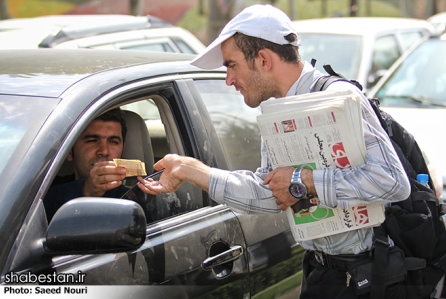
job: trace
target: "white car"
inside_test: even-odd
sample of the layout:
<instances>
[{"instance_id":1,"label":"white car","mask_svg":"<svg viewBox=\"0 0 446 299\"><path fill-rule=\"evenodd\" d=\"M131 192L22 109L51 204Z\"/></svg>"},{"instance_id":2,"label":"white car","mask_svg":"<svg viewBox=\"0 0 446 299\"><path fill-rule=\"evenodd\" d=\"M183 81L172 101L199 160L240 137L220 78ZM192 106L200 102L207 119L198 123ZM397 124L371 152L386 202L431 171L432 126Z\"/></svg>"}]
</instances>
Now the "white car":
<instances>
[{"instance_id":1,"label":"white car","mask_svg":"<svg viewBox=\"0 0 446 299\"><path fill-rule=\"evenodd\" d=\"M445 31L446 27L446 12L441 12L443 13L440 13L433 15L426 20L430 22L431 22L436 29L440 32Z\"/></svg>"},{"instance_id":2,"label":"white car","mask_svg":"<svg viewBox=\"0 0 446 299\"><path fill-rule=\"evenodd\" d=\"M389 70L387 74L369 92L368 96L378 98L384 111L388 112L410 132L414 135L421 148L426 154L430 163L437 170L433 181L437 183L437 189L443 189L443 199L446 198L444 188L446 181L446 161L442 138L442 133L446 126L446 62L444 58L446 54L446 34L439 36L433 36L402 56Z\"/></svg>"},{"instance_id":3,"label":"white car","mask_svg":"<svg viewBox=\"0 0 446 299\"><path fill-rule=\"evenodd\" d=\"M150 16L110 15L56 15L31 18L11 19L0 21L0 49L35 48L59 48L72 49L76 48L101 49L148 50L154 51L196 54L205 49L205 45L190 32L180 27L174 26L158 18Z\"/></svg>"},{"instance_id":4,"label":"white car","mask_svg":"<svg viewBox=\"0 0 446 299\"><path fill-rule=\"evenodd\" d=\"M292 22L301 42L300 53L303 59L309 61L313 58L317 60L316 67L323 71L323 64L330 64L334 70L348 78L357 80L363 87L365 92L372 87L404 51L416 43L427 38L434 30L432 24L425 20L402 18L358 17L347 17L343 18L332 18L301 20Z\"/></svg>"}]
</instances>

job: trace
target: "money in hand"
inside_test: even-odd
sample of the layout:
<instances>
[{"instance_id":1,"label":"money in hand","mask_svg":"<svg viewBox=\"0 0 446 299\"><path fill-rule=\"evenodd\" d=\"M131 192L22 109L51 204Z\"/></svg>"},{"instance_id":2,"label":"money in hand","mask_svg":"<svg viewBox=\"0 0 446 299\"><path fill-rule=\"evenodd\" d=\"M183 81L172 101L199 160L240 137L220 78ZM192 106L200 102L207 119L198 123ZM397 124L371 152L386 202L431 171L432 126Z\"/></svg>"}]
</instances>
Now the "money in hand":
<instances>
[{"instance_id":1,"label":"money in hand","mask_svg":"<svg viewBox=\"0 0 446 299\"><path fill-rule=\"evenodd\" d=\"M140 160L117 159L112 159L116 166L117 166L126 168L126 177L135 176L143 176L147 175L146 172L145 167L145 163L140 161Z\"/></svg>"}]
</instances>

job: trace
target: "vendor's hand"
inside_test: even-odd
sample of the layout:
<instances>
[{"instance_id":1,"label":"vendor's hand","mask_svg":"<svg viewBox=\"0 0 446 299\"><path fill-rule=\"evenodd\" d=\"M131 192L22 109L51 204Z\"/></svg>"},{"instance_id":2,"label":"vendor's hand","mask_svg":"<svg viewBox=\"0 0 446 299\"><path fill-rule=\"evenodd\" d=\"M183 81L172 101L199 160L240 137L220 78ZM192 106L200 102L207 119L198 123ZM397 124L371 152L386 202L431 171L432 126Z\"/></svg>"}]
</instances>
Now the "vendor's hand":
<instances>
[{"instance_id":1,"label":"vendor's hand","mask_svg":"<svg viewBox=\"0 0 446 299\"><path fill-rule=\"evenodd\" d=\"M185 158L174 154L169 154L154 164L154 170L160 170L164 168L164 170L160 177L161 178L157 181L150 178L145 181L142 177L138 177L139 182L138 186L142 191L146 193L155 195L161 193L169 193L174 192L182 185L183 181L178 179L180 170L179 169L182 163Z\"/></svg>"},{"instance_id":2,"label":"vendor's hand","mask_svg":"<svg viewBox=\"0 0 446 299\"><path fill-rule=\"evenodd\" d=\"M84 196L91 197L99 197L103 196L106 191L113 189L121 185L122 181L125 177L126 169L122 167L117 167L113 161L99 161L101 162L96 162L91 170L89 176L85 180L83 188L83 192Z\"/></svg>"},{"instance_id":3,"label":"vendor's hand","mask_svg":"<svg viewBox=\"0 0 446 299\"><path fill-rule=\"evenodd\" d=\"M293 211L293 213L298 213L298 211L301 216L305 216L311 213L312 211L310 208L314 206L317 206L318 202L318 200L317 198L313 198L309 199L310 198L306 198L300 200L295 204L291 206L291 208Z\"/></svg>"},{"instance_id":4,"label":"vendor's hand","mask_svg":"<svg viewBox=\"0 0 446 299\"><path fill-rule=\"evenodd\" d=\"M269 185L269 187L272 191L273 195L276 199L276 204L279 205L281 210L284 211L290 206L294 205L298 200L289 192L289 188L293 172L295 168L293 167L280 167L267 174L263 183L265 185Z\"/></svg>"}]
</instances>

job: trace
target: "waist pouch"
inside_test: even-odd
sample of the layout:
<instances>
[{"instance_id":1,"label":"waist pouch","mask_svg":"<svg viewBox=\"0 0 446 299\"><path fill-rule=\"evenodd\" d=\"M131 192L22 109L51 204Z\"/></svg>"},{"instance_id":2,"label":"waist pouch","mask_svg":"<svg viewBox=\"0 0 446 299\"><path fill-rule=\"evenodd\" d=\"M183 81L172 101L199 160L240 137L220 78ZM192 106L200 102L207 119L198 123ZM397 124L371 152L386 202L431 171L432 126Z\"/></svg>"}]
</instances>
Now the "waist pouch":
<instances>
[{"instance_id":1,"label":"waist pouch","mask_svg":"<svg viewBox=\"0 0 446 299\"><path fill-rule=\"evenodd\" d=\"M353 282L357 296L369 293L371 289L372 281L373 258L368 257L366 258L360 259L349 264L348 271L351 277L351 282ZM405 258L403 253L398 247L390 247L388 251L386 271L380 274L385 276L384 280L385 282L385 287L406 280L407 276L407 270Z\"/></svg>"}]
</instances>

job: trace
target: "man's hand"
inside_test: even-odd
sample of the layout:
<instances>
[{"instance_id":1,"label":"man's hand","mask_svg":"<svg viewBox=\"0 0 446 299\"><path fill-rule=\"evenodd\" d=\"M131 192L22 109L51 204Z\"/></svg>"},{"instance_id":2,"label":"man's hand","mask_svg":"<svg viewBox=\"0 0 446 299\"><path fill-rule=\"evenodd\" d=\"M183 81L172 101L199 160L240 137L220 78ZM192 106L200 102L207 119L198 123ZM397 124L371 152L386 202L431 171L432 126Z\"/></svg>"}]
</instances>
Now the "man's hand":
<instances>
[{"instance_id":1,"label":"man's hand","mask_svg":"<svg viewBox=\"0 0 446 299\"><path fill-rule=\"evenodd\" d=\"M141 177L137 177L140 183L138 186L143 192L155 195L161 193L171 193L176 191L181 185L184 182L174 177L175 172L178 172L180 167L181 163L180 157L176 155L168 155L153 165L155 170L160 170L164 168L164 170L160 177L159 181L155 181L151 178L145 180Z\"/></svg>"},{"instance_id":2,"label":"man's hand","mask_svg":"<svg viewBox=\"0 0 446 299\"><path fill-rule=\"evenodd\" d=\"M309 204L311 206L317 205L318 201L316 197L311 200L311 204L305 201L299 202L299 204L295 204L299 201L289 192L289 188L291 181L292 175L295 168L293 167L280 167L267 174L263 183L264 184L269 186L273 193L273 195L276 199L276 204L279 205L281 210L284 211L291 206L296 205L292 210L298 211L302 209L307 209ZM302 169L301 176L302 180L305 185L307 189L308 194L312 194L317 196L312 174L312 171L307 169Z\"/></svg>"},{"instance_id":3,"label":"man's hand","mask_svg":"<svg viewBox=\"0 0 446 299\"><path fill-rule=\"evenodd\" d=\"M113 161L102 161L95 163L88 176L85 180L83 188L83 192L84 196L89 197L99 197L103 196L106 191L113 189L121 185L122 181L125 177L126 169L122 167L117 167Z\"/></svg>"},{"instance_id":4,"label":"man's hand","mask_svg":"<svg viewBox=\"0 0 446 299\"><path fill-rule=\"evenodd\" d=\"M154 170L159 170L164 169L158 182L151 179L145 180L138 176L139 183L138 186L143 192L151 194L168 193L174 192L185 182L189 182L197 186L205 191L208 191L208 187L210 176L210 168L198 160L190 157L181 156L174 154L168 154L156 163L154 165Z\"/></svg>"},{"instance_id":5,"label":"man's hand","mask_svg":"<svg viewBox=\"0 0 446 299\"><path fill-rule=\"evenodd\" d=\"M264 184L269 186L273 193L273 195L276 199L276 204L279 205L282 211L286 210L288 207L293 205L297 203L297 199L290 194L289 188L293 172L295 168L291 167L280 167L267 174L263 183Z\"/></svg>"},{"instance_id":6,"label":"man's hand","mask_svg":"<svg viewBox=\"0 0 446 299\"><path fill-rule=\"evenodd\" d=\"M303 216L310 214L313 211L312 208L313 207L317 206L318 202L318 199L316 198L306 198L300 200L295 204L291 206L293 213L296 213L301 212L299 213L302 217Z\"/></svg>"}]
</instances>

